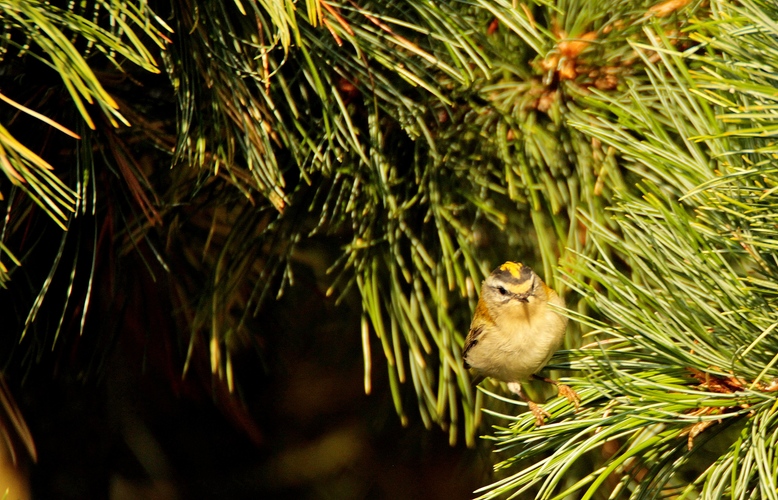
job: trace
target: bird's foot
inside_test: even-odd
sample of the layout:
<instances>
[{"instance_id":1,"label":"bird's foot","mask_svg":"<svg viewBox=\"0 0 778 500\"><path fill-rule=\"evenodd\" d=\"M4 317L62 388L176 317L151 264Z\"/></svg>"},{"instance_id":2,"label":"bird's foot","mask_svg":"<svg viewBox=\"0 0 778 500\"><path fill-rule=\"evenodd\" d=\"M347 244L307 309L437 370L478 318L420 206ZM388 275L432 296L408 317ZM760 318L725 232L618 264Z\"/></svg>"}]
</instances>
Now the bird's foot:
<instances>
[{"instance_id":1,"label":"bird's foot","mask_svg":"<svg viewBox=\"0 0 778 500\"><path fill-rule=\"evenodd\" d=\"M543 425L546 417L552 418L552 415L536 403L530 400L523 392L521 388L521 384L517 382L511 382L507 384L509 389L509 390L520 397L528 406L530 411L535 418L535 422L538 427Z\"/></svg>"},{"instance_id":2,"label":"bird's foot","mask_svg":"<svg viewBox=\"0 0 778 500\"><path fill-rule=\"evenodd\" d=\"M574 405L576 411L580 410L579 409L580 403L580 397L575 390L568 386L564 384L556 383L559 395L564 396L568 401Z\"/></svg>"},{"instance_id":3,"label":"bird's foot","mask_svg":"<svg viewBox=\"0 0 778 500\"><path fill-rule=\"evenodd\" d=\"M537 427L542 426L545 422L545 417L551 418L552 416L549 412L544 409L539 405L531 401L527 400L527 403L531 412L535 418L535 423Z\"/></svg>"},{"instance_id":4,"label":"bird's foot","mask_svg":"<svg viewBox=\"0 0 778 500\"><path fill-rule=\"evenodd\" d=\"M578 411L580 404L580 397L575 390L568 386L552 379L534 375L534 378L554 385L557 387L559 395L564 397L571 403L575 406L575 410Z\"/></svg>"}]
</instances>

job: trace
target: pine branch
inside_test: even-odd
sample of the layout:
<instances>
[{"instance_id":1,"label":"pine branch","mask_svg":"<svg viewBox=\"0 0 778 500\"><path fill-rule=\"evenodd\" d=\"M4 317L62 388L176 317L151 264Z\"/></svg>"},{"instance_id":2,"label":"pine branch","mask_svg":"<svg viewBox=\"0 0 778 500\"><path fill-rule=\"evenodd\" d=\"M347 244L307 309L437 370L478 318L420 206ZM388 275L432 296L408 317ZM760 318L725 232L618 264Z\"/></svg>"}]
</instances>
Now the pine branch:
<instances>
[{"instance_id":1,"label":"pine branch","mask_svg":"<svg viewBox=\"0 0 778 500\"><path fill-rule=\"evenodd\" d=\"M575 414L559 400L546 407L556 416L552 424L534 430L529 416L520 416L514 425L492 436L500 448L513 455L502 467L528 458L535 463L484 489L483 499L536 488L538 498L582 497L643 498L661 496L713 498L774 498L775 463L771 461L770 438L775 432L773 413L777 380L774 307L776 262L772 243L776 228L768 224L774 180L771 131L774 119L769 110L775 97L757 90L775 69L778 52L772 46L756 65L744 58L743 47L765 47L765 37L775 36L776 7L762 2L744 2L737 7L721 1L712 7L710 20L695 21L687 30L691 39L702 42L680 52L654 30L645 31L651 43L635 45L645 62L647 83L636 78L623 99L601 93L591 99L594 120L578 120L574 124L618 151L622 164L641 180L637 194L621 189L611 215L616 232L587 215L589 233L599 251L593 256L579 255L570 265L566 281L587 299L599 317L569 314L589 328L593 342L571 353L567 369L582 370L587 377L568 380L584 398L581 413ZM589 472L569 473L595 450L602 450ZM759 71L742 71L758 65Z\"/></svg>"}]
</instances>

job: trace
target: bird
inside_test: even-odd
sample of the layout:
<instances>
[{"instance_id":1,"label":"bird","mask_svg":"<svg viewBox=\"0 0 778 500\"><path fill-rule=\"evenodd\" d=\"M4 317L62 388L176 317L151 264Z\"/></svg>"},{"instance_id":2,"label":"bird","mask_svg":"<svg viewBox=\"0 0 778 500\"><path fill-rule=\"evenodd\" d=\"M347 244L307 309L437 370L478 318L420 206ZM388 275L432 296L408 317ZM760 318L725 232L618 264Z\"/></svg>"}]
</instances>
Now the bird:
<instances>
[{"instance_id":1,"label":"bird","mask_svg":"<svg viewBox=\"0 0 778 500\"><path fill-rule=\"evenodd\" d=\"M525 401L536 420L536 425L543 425L545 416L551 416L536 403L525 396L521 389L521 383L536 378L557 386L560 395L564 395L577 409L580 399L573 389L548 378L541 377L537 374L548 362L551 357L562 345L568 321L558 308L565 308L564 300L552 289L529 267L517 262L508 261L498 267L483 281L479 300L463 348L462 356L465 368L473 371L479 377L489 377L507 383L509 389Z\"/></svg>"}]
</instances>

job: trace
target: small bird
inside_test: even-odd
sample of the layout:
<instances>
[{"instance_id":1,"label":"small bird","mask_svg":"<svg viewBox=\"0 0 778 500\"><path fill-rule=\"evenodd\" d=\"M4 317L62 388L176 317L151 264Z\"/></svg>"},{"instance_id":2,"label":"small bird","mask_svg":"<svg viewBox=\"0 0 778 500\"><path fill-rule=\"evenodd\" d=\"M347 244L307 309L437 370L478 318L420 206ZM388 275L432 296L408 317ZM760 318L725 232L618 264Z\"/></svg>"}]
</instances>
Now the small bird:
<instances>
[{"instance_id":1,"label":"small bird","mask_svg":"<svg viewBox=\"0 0 778 500\"><path fill-rule=\"evenodd\" d=\"M546 285L532 269L519 263L509 261L496 268L482 284L481 293L470 328L464 344L463 356L465 368L471 368L479 375L507 382L510 390L525 400L536 419L536 424L541 426L548 413L526 397L521 390L521 382L525 382L534 377L556 385L560 393L578 407L579 397L570 387L536 375L546 364L561 345L565 334L568 319L548 304L564 307L564 301L556 292Z\"/></svg>"}]
</instances>

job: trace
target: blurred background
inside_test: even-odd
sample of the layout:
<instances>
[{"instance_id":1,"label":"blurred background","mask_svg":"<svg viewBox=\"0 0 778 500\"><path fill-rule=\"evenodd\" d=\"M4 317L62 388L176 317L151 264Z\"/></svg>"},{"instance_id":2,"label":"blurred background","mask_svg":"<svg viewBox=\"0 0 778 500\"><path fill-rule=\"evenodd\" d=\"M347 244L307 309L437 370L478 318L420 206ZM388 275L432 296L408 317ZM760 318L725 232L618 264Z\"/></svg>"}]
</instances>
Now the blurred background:
<instances>
[{"instance_id":1,"label":"blurred background","mask_svg":"<svg viewBox=\"0 0 778 500\"><path fill-rule=\"evenodd\" d=\"M143 279L123 284L122 300L94 304L96 317L81 337L69 339L54 353L44 354L34 369L26 373L16 370L7 379L33 437L39 460L33 465L19 445L20 472L28 475L33 498L59 499L294 498L327 499L393 498L465 499L490 477L491 466L486 445L468 449L462 441L450 447L447 432L425 429L417 416L401 427L385 377L374 375L372 395L364 395L362 349L353 299L337 305L320 291L313 270L300 264L296 284L277 301L269 302L256 319L261 350L247 352L233 361L236 376L241 381L239 394L231 395L223 382L212 377L207 360L200 358L182 379L181 368L186 353L171 345L171 321L164 288ZM98 374L90 377L92 357L83 354L85 346L109 335L111 341ZM386 368L381 356L375 356L374 373L381 374ZM117 309L126 311L120 324L114 320Z\"/></svg>"}]
</instances>

